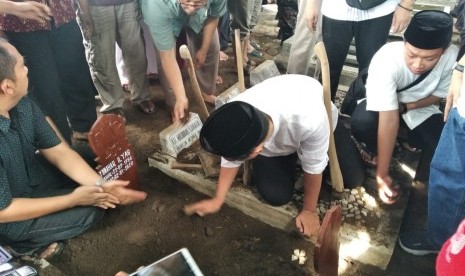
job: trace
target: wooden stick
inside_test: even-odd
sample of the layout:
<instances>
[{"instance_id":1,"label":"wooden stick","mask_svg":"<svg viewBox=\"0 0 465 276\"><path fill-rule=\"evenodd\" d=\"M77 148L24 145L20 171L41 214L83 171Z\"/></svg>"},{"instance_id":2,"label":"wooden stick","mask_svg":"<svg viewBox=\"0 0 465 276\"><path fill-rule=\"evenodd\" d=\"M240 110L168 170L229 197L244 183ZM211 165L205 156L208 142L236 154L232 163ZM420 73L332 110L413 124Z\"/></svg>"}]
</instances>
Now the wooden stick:
<instances>
[{"instance_id":1,"label":"wooden stick","mask_svg":"<svg viewBox=\"0 0 465 276\"><path fill-rule=\"evenodd\" d=\"M200 164L196 164L178 163L176 162L171 165L172 170L173 169L190 169L203 170L203 166Z\"/></svg>"},{"instance_id":2,"label":"wooden stick","mask_svg":"<svg viewBox=\"0 0 465 276\"><path fill-rule=\"evenodd\" d=\"M186 45L182 45L179 49L180 55L186 62L187 64L187 68L190 79L191 85L194 92L194 95L200 107L200 111L199 114L203 122L208 118L209 114L202 96L202 92L201 91L196 77L195 70L191 56L191 55Z\"/></svg>"},{"instance_id":3,"label":"wooden stick","mask_svg":"<svg viewBox=\"0 0 465 276\"><path fill-rule=\"evenodd\" d=\"M236 47L235 46L236 62L238 77L239 89L241 93L245 91L244 71L243 70L243 58L242 54L244 49L241 48L245 47L241 44L240 38L240 34L239 29L235 29L234 34L235 43Z\"/></svg>"},{"instance_id":4,"label":"wooden stick","mask_svg":"<svg viewBox=\"0 0 465 276\"><path fill-rule=\"evenodd\" d=\"M329 121L330 127L330 140L328 153L329 157L330 173L332 186L337 192L342 192L344 188L343 180L337 156L334 139L333 126L332 114L331 107L331 96L330 81L329 66L326 51L323 42L320 42L315 45L314 50L320 62L321 66L323 88L324 98L324 102L326 109Z\"/></svg>"}]
</instances>

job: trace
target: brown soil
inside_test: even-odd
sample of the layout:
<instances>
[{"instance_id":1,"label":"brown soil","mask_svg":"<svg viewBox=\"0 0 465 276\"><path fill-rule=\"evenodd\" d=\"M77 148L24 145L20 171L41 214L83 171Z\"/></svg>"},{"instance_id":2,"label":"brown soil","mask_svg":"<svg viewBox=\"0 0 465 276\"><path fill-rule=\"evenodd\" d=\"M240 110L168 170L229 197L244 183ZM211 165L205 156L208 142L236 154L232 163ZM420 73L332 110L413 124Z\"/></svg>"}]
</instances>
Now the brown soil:
<instances>
[{"instance_id":1,"label":"brown soil","mask_svg":"<svg viewBox=\"0 0 465 276\"><path fill-rule=\"evenodd\" d=\"M225 205L219 213L202 218L197 216L188 217L183 214L182 209L184 205L205 198L202 194L148 166L147 158L158 148L158 133L170 124L171 119L158 84L153 84L153 97L156 101L158 110L154 115L145 115L133 108L128 101L125 108L129 141L134 146L140 177L140 188L148 192L148 198L142 203L110 210L102 221L87 233L68 242L63 253L51 261L53 267L42 269L40 275L113 275L120 270L133 271L142 265L146 265L183 247L187 247L205 275L309 275L312 265L310 259L303 266L291 261L291 255L296 248L305 250L311 257L314 248L296 233L289 233L273 228ZM434 257L414 257L404 253L397 245L388 270L382 271L376 268L363 266L355 263L347 274L354 275L434 275ZM421 229L424 225L426 217L426 190L424 186L413 187L408 210L404 218L403 229ZM237 81L234 62L229 50L230 60L221 63L220 73L225 82L217 87L219 92L223 91ZM276 44L272 37L257 37L265 47L265 57L256 61L263 61L270 57L270 53L275 54ZM191 95L192 112L198 110ZM185 79L186 90L190 93L189 81Z\"/></svg>"}]
</instances>

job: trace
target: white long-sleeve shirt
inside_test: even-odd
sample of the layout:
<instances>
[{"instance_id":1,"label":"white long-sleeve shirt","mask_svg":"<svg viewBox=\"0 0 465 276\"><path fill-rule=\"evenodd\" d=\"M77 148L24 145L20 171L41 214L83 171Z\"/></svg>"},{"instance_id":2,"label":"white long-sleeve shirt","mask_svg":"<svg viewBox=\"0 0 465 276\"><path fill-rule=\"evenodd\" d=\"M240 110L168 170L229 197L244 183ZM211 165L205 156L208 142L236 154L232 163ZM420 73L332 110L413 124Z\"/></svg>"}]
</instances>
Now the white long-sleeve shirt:
<instances>
[{"instance_id":1,"label":"white long-sleeve shirt","mask_svg":"<svg viewBox=\"0 0 465 276\"><path fill-rule=\"evenodd\" d=\"M271 137L265 142L264 149L260 154L267 157L284 156L297 152L304 171L311 174L320 174L326 166L328 161L327 150L328 152L330 130L329 123L323 100L323 92L321 84L313 78L307 76L287 74L269 79L247 90L233 99L233 101L242 101L250 104L270 116L274 127ZM239 167L243 162L233 161L228 161L222 157L222 167ZM337 108L332 104L333 127L337 124Z\"/></svg>"}]
</instances>

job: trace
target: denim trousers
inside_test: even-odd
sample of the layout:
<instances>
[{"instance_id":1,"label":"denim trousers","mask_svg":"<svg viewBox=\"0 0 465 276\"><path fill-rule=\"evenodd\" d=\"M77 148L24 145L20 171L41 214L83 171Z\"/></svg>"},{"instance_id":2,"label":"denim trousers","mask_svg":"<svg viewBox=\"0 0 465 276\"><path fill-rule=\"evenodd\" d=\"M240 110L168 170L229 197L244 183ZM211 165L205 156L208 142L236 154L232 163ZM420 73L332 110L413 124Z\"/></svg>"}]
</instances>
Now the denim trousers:
<instances>
[{"instance_id":1,"label":"denim trousers","mask_svg":"<svg viewBox=\"0 0 465 276\"><path fill-rule=\"evenodd\" d=\"M428 198L428 220L427 229L430 242L439 249L442 245L455 231L460 223L465 217L465 118L460 116L456 108L452 108L444 128L438 145L435 152L431 165Z\"/></svg>"},{"instance_id":2,"label":"denim trousers","mask_svg":"<svg viewBox=\"0 0 465 276\"><path fill-rule=\"evenodd\" d=\"M12 249L21 254L28 254L57 241L61 241L73 238L85 232L103 218L106 210L92 206L78 206L75 207L32 219L32 224L22 221L7 223L7 229L1 238L1 242L12 247ZM40 185L34 189L34 197L37 198L57 196L71 193L78 185L61 172L60 170L48 162L42 155L37 158L43 165L42 169L45 171L48 177L44 184ZM88 147L84 146L76 146L72 148L90 165L95 167L94 155ZM25 224L30 225L17 232L17 224Z\"/></svg>"}]
</instances>

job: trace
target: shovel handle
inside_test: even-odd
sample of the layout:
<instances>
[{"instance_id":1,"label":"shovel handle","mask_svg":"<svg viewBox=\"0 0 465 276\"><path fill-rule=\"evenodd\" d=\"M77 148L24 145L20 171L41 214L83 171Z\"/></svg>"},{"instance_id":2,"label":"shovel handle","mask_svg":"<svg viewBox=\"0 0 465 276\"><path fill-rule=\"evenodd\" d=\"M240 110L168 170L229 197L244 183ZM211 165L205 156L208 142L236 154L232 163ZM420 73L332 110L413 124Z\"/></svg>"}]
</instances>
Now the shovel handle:
<instances>
[{"instance_id":1,"label":"shovel handle","mask_svg":"<svg viewBox=\"0 0 465 276\"><path fill-rule=\"evenodd\" d=\"M323 42L320 42L315 45L314 50L320 62L321 66L322 81L323 85L324 101L325 106L330 126L330 140L328 153L329 157L330 173L332 186L336 191L341 192L343 191L344 187L342 175L340 168L336 151L334 139L332 114L331 105L331 95L330 82L329 65L326 51Z\"/></svg>"},{"instance_id":2,"label":"shovel handle","mask_svg":"<svg viewBox=\"0 0 465 276\"><path fill-rule=\"evenodd\" d=\"M192 59L191 55L187 46L186 45L182 45L179 49L180 55L186 62L187 64L187 68L191 84L196 100L200 107L200 110L199 114L203 122L208 118L209 114L202 96L202 94L196 77L195 70Z\"/></svg>"}]
</instances>

